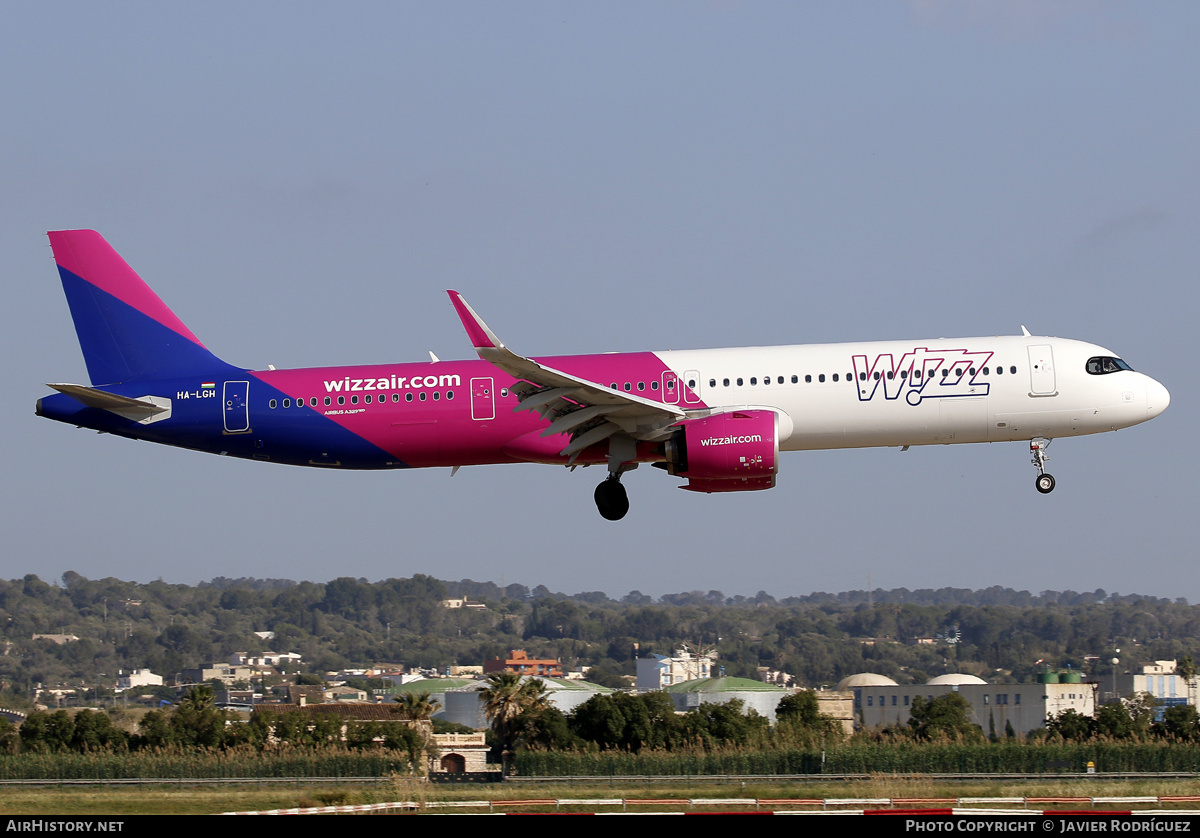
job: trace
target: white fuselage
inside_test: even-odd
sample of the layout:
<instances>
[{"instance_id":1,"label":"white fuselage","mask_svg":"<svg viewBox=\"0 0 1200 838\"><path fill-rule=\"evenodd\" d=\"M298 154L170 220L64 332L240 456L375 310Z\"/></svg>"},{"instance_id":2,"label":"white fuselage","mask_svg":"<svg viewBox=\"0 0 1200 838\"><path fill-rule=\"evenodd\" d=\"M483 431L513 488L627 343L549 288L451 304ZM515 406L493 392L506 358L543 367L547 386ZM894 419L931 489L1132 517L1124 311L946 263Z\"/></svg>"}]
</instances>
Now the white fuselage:
<instances>
[{"instance_id":1,"label":"white fuselage","mask_svg":"<svg viewBox=\"0 0 1200 838\"><path fill-rule=\"evenodd\" d=\"M1089 434L1129 427L1159 415L1170 402L1166 389L1154 379L1126 368L1105 374L1089 374L1086 363L1092 358L1116 358L1112 352L1096 345L1058 338L1004 337L872 342L660 352L655 353L694 391L697 398L714 411L734 406L768 407L785 413L792 421L792 433L779 441L782 450L800 450L1024 440Z\"/></svg>"}]
</instances>

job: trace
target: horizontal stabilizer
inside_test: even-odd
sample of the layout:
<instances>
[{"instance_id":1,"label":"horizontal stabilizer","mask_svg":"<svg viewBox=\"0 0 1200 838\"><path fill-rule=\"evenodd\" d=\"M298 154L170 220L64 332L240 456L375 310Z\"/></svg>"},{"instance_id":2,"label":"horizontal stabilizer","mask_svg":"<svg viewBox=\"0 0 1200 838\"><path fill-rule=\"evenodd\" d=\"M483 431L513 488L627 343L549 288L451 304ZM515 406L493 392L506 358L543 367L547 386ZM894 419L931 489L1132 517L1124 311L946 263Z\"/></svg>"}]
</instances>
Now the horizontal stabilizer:
<instances>
[{"instance_id":1,"label":"horizontal stabilizer","mask_svg":"<svg viewBox=\"0 0 1200 838\"><path fill-rule=\"evenodd\" d=\"M52 383L48 386L78 401L88 407L105 410L130 419L139 420L169 411L169 407L154 403L147 398L137 399L110 393L94 388L81 385L58 383Z\"/></svg>"}]
</instances>

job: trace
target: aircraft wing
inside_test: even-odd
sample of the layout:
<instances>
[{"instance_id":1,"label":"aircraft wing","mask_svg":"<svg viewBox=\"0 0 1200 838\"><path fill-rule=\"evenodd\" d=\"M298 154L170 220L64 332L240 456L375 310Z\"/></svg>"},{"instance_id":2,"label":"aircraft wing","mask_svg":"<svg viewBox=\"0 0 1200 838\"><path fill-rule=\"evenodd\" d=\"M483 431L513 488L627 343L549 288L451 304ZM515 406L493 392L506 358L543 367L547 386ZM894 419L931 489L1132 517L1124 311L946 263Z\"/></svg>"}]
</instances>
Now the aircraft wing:
<instances>
[{"instance_id":1,"label":"aircraft wing","mask_svg":"<svg viewBox=\"0 0 1200 838\"><path fill-rule=\"evenodd\" d=\"M653 440L668 436L668 428L687 415L680 408L631 394L551 368L513 352L504 345L457 291L448 291L451 300L480 358L520 380L512 389L520 402L514 411L535 410L552 424L541 433L543 437L570 432L572 441L559 453L573 458L578 452L621 431L636 440Z\"/></svg>"}]
</instances>

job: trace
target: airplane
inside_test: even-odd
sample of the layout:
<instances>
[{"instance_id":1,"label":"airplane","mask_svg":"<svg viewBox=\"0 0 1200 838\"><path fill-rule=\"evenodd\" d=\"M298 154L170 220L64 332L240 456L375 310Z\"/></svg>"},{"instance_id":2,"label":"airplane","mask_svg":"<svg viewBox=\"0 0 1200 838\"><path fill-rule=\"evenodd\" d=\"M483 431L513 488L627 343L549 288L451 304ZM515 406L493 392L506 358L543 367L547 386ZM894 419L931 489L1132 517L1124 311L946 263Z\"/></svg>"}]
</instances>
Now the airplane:
<instances>
[{"instance_id":1,"label":"airplane","mask_svg":"<svg viewBox=\"0 0 1200 838\"><path fill-rule=\"evenodd\" d=\"M56 393L37 400L36 415L119 436L264 462L338 469L401 469L529 462L573 467L605 465L608 476L595 488L594 501L605 520L621 520L630 507L621 476L645 462L687 481L678 488L705 493L769 490L776 485L780 451L1028 441L1039 493L1051 493L1056 481L1044 468L1051 439L1123 429L1157 417L1171 401L1167 388L1099 345L1051 337L1010 336L601 354L530 358L508 349L457 291L446 292L480 360L427 362L320 368L252 370L228 364L210 352L96 231L76 230L48 233L91 384L53 383Z\"/></svg>"}]
</instances>

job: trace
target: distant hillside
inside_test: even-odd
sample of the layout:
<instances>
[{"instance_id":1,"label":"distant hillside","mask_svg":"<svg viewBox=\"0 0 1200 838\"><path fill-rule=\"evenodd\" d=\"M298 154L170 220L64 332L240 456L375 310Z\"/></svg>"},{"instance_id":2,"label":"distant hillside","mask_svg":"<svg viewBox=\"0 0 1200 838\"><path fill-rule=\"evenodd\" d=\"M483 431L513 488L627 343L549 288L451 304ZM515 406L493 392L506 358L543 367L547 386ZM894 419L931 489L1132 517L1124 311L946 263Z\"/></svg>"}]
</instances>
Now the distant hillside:
<instances>
[{"instance_id":1,"label":"distant hillside","mask_svg":"<svg viewBox=\"0 0 1200 838\"><path fill-rule=\"evenodd\" d=\"M567 667L602 665L607 673L634 674L634 656L670 652L683 642L717 650L725 676L757 677L760 667L787 673L802 685L831 684L854 672L874 671L907 683L949 671L968 671L991 680L1030 680L1038 660L1087 671L1094 658L1109 661L1118 647L1123 661L1200 657L1200 611L1183 600L1095 592L938 589L857 591L776 599L765 591L750 597L695 591L653 597L634 591L616 600L601 592L555 593L545 588L463 580L452 582L421 575L375 582L344 577L326 582L219 578L196 586L90 579L69 571L58 584L32 576L0 582L0 610L7 652L0 657L0 689L7 704L21 706L37 684L112 687L119 669L147 668L165 676L239 652L281 651L301 653L308 671L316 673L379 662L442 670L449 665L476 665L515 648L562 660ZM446 609L440 601L461 596L486 605L483 609ZM32 639L36 633L78 637L66 643ZM254 632L275 632L268 642Z\"/></svg>"}]
</instances>

